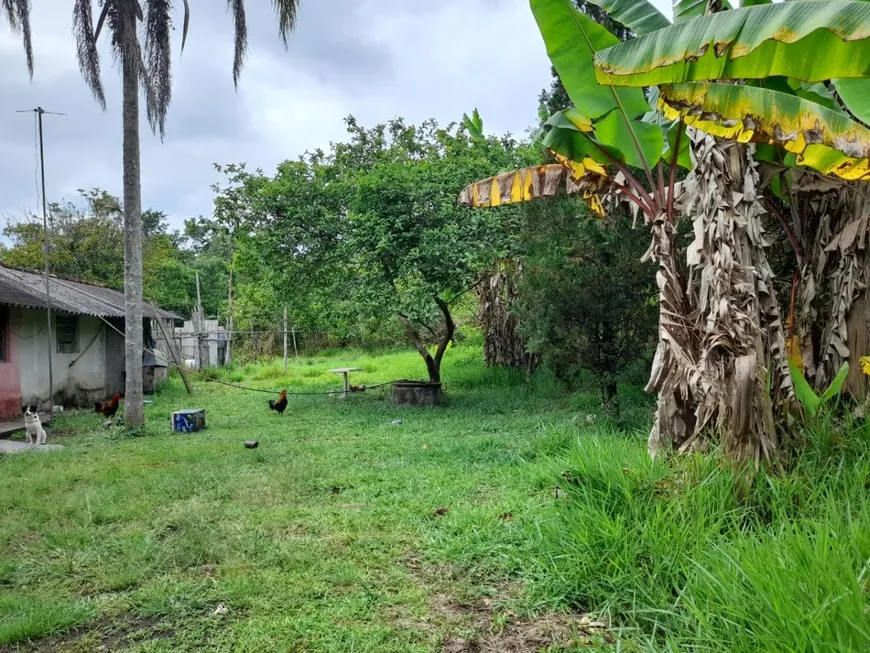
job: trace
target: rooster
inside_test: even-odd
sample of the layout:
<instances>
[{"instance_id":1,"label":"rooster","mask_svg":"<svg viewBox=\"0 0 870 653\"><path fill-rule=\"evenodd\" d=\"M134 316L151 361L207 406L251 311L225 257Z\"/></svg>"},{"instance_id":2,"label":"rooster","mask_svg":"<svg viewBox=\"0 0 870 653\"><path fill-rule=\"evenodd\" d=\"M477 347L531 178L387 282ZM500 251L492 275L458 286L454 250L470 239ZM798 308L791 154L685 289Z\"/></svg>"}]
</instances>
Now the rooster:
<instances>
[{"instance_id":1,"label":"rooster","mask_svg":"<svg viewBox=\"0 0 870 653\"><path fill-rule=\"evenodd\" d=\"M120 394L115 394L109 401L103 404L96 402L94 404L94 411L108 418L112 418L117 413L119 405Z\"/></svg>"},{"instance_id":2,"label":"rooster","mask_svg":"<svg viewBox=\"0 0 870 653\"><path fill-rule=\"evenodd\" d=\"M287 394L286 390L282 390L277 401L270 399L268 403L271 410L277 411L279 414L283 414L287 406Z\"/></svg>"}]
</instances>

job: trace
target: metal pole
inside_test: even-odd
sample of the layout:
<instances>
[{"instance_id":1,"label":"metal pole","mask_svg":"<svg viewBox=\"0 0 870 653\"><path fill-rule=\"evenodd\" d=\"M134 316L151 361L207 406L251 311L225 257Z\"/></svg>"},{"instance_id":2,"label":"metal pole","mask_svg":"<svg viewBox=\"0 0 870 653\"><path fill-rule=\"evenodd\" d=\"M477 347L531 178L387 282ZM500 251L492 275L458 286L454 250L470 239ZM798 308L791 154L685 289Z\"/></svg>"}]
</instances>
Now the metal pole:
<instances>
[{"instance_id":1,"label":"metal pole","mask_svg":"<svg viewBox=\"0 0 870 653\"><path fill-rule=\"evenodd\" d=\"M45 177L43 135L43 115L45 110L41 107L37 107L39 142L41 178L44 239L43 245L44 253L44 264L45 286L47 306L48 350L49 403L49 416L53 415L54 398L53 389L53 369L52 358L53 338L51 300L49 276L50 272L49 259L49 236L47 210Z\"/></svg>"},{"instance_id":2,"label":"metal pole","mask_svg":"<svg viewBox=\"0 0 870 653\"><path fill-rule=\"evenodd\" d=\"M43 124L43 114L62 115L67 115L62 113L47 111L40 107L30 110L20 110L15 113L28 113L32 112L36 115L38 124L39 157L40 161L42 202L42 209L44 236L43 241L45 287L47 304L48 350L49 398L49 414L53 415L54 397L53 386L52 349L55 345L53 339L51 300L49 277L50 273L49 258L49 225L45 183Z\"/></svg>"},{"instance_id":3,"label":"metal pole","mask_svg":"<svg viewBox=\"0 0 870 653\"><path fill-rule=\"evenodd\" d=\"M288 349L287 326L287 310L284 306L283 317L283 364L284 374L286 377L288 365Z\"/></svg>"},{"instance_id":4,"label":"metal pole","mask_svg":"<svg viewBox=\"0 0 870 653\"><path fill-rule=\"evenodd\" d=\"M295 358L298 358L298 352L296 338L295 329L295 325L292 329L292 337L294 350L294 354Z\"/></svg>"}]
</instances>

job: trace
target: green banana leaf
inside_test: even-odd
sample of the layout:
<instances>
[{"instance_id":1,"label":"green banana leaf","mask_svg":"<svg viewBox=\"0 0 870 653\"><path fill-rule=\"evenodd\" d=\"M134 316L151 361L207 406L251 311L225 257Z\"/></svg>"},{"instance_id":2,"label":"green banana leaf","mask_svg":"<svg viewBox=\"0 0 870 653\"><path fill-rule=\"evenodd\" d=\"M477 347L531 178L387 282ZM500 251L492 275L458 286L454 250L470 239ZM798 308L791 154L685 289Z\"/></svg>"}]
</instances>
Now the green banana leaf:
<instances>
[{"instance_id":1,"label":"green banana leaf","mask_svg":"<svg viewBox=\"0 0 870 653\"><path fill-rule=\"evenodd\" d=\"M664 136L659 125L636 120L626 121L619 112L613 112L595 124L595 135L602 144L622 151L627 164L642 169L645 165L651 168L661 159L664 149ZM637 140L641 152L635 147L632 138L632 131Z\"/></svg>"},{"instance_id":2,"label":"green banana leaf","mask_svg":"<svg viewBox=\"0 0 870 653\"><path fill-rule=\"evenodd\" d=\"M674 18L675 23L684 22L698 17L704 15L706 8L707 0L675 0L673 4ZM723 5L730 10L731 6L727 0L724 0Z\"/></svg>"},{"instance_id":3,"label":"green banana leaf","mask_svg":"<svg viewBox=\"0 0 870 653\"><path fill-rule=\"evenodd\" d=\"M849 372L849 362L844 362L836 376L832 381L830 385L825 391L820 398L820 402L822 405L840 394Z\"/></svg>"},{"instance_id":4,"label":"green banana leaf","mask_svg":"<svg viewBox=\"0 0 870 653\"><path fill-rule=\"evenodd\" d=\"M690 151L691 142L689 136L685 133L686 127L685 123L681 120L677 120L672 123L667 132L668 152L664 155L669 165L673 159L673 151L677 143L677 136L680 135L679 150L676 162L678 166L688 170L693 168Z\"/></svg>"},{"instance_id":5,"label":"green banana leaf","mask_svg":"<svg viewBox=\"0 0 870 653\"><path fill-rule=\"evenodd\" d=\"M621 107L629 118L634 118L650 110L641 89L617 89L597 84L592 63L595 52L619 43L618 38L576 8L573 0L530 0L532 10L547 48L548 54L571 100L582 113L593 120Z\"/></svg>"},{"instance_id":6,"label":"green banana leaf","mask_svg":"<svg viewBox=\"0 0 870 653\"><path fill-rule=\"evenodd\" d=\"M816 417L822 402L812 389L800 369L790 360L789 365L795 396L804 408L806 416L810 418Z\"/></svg>"},{"instance_id":7,"label":"green banana leaf","mask_svg":"<svg viewBox=\"0 0 870 653\"><path fill-rule=\"evenodd\" d=\"M837 92L841 99L853 116L863 122L865 125L870 126L870 79L843 78L832 80Z\"/></svg>"},{"instance_id":8,"label":"green banana leaf","mask_svg":"<svg viewBox=\"0 0 870 653\"><path fill-rule=\"evenodd\" d=\"M686 123L719 137L734 139L740 142L756 142L780 145L795 155L797 164L810 167L826 174L833 174L847 180L870 181L870 130L846 116L799 97L763 88L730 84L697 83L660 86L660 105L668 119L682 117Z\"/></svg>"},{"instance_id":9,"label":"green banana leaf","mask_svg":"<svg viewBox=\"0 0 870 653\"><path fill-rule=\"evenodd\" d=\"M835 78L870 77L870 1L821 1L776 3L723 12L681 23L597 52L594 58L597 79L600 84L634 87L719 79L757 79L777 75L812 82Z\"/></svg>"},{"instance_id":10,"label":"green banana leaf","mask_svg":"<svg viewBox=\"0 0 870 653\"><path fill-rule=\"evenodd\" d=\"M483 131L483 122L480 116L477 108L474 108L471 118L467 114L463 114L463 119L462 124L473 138L481 138L484 136Z\"/></svg>"},{"instance_id":11,"label":"green banana leaf","mask_svg":"<svg viewBox=\"0 0 870 653\"><path fill-rule=\"evenodd\" d=\"M629 28L637 35L643 35L671 26L670 22L656 7L646 0L586 0L591 4L596 5L604 10L615 20Z\"/></svg>"}]
</instances>

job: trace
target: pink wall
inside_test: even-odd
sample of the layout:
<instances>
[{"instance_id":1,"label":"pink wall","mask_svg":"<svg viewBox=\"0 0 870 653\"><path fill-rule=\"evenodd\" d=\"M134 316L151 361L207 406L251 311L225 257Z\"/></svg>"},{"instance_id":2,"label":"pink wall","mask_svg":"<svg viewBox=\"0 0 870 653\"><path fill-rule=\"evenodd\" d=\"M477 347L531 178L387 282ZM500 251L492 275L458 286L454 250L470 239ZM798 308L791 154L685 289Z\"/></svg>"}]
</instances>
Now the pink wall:
<instances>
[{"instance_id":1,"label":"pink wall","mask_svg":"<svg viewBox=\"0 0 870 653\"><path fill-rule=\"evenodd\" d=\"M18 351L19 344L18 337L12 334L20 324L20 310L10 307L5 311L9 319L6 324L0 324L0 328L5 329L6 355L6 362L0 362L0 419L18 418L21 413L21 401L20 378Z\"/></svg>"}]
</instances>

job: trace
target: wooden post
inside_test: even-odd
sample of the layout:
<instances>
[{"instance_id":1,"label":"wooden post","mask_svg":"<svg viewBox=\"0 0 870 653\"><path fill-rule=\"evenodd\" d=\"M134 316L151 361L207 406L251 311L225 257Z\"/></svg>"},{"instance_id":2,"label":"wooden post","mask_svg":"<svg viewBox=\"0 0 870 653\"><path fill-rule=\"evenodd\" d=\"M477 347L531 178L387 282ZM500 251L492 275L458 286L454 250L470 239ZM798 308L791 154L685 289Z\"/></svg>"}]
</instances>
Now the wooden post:
<instances>
[{"instance_id":1,"label":"wooden post","mask_svg":"<svg viewBox=\"0 0 870 653\"><path fill-rule=\"evenodd\" d=\"M197 335L197 352L198 368L200 371L204 369L208 366L209 358L209 344L208 335L205 331L204 316L201 299L199 271L196 271L196 282L197 300L195 328Z\"/></svg>"},{"instance_id":2,"label":"wooden post","mask_svg":"<svg viewBox=\"0 0 870 653\"><path fill-rule=\"evenodd\" d=\"M296 337L295 330L295 325L292 329L292 338L294 350L294 354L295 358L298 358L298 353Z\"/></svg>"},{"instance_id":3,"label":"wooden post","mask_svg":"<svg viewBox=\"0 0 870 653\"><path fill-rule=\"evenodd\" d=\"M227 322L228 336L226 354L226 363L228 367L231 364L232 360L232 349L233 327L233 271L231 266L229 272L228 297Z\"/></svg>"},{"instance_id":4,"label":"wooden post","mask_svg":"<svg viewBox=\"0 0 870 653\"><path fill-rule=\"evenodd\" d=\"M287 310L285 306L283 313L283 365L284 375L287 376L288 364L288 358L287 317Z\"/></svg>"},{"instance_id":5,"label":"wooden post","mask_svg":"<svg viewBox=\"0 0 870 653\"><path fill-rule=\"evenodd\" d=\"M170 355L180 374L187 391L191 396L193 393L192 388L185 372L183 362L180 358L175 349L174 343L170 340L166 331L164 328L162 320L158 317L156 320L162 336L167 345ZM154 314L159 316L156 306L152 303Z\"/></svg>"}]
</instances>

